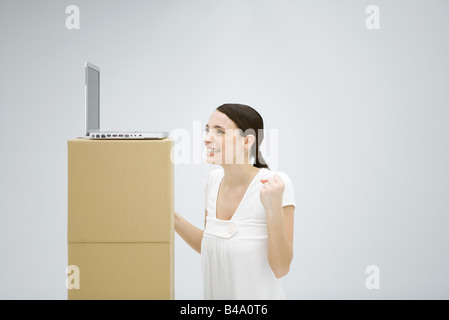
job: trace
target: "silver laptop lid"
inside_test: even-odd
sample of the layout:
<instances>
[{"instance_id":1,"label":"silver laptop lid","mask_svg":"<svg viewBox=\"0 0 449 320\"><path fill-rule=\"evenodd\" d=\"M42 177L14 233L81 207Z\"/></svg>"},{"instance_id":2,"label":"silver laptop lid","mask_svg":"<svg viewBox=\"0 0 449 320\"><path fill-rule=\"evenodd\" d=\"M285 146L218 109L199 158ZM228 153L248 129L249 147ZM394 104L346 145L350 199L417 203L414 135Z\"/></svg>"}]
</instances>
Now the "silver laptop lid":
<instances>
[{"instance_id":1,"label":"silver laptop lid","mask_svg":"<svg viewBox=\"0 0 449 320\"><path fill-rule=\"evenodd\" d=\"M85 95L86 117L86 136L89 136L91 132L100 132L100 68L96 66L89 62L86 62L85 67Z\"/></svg>"}]
</instances>

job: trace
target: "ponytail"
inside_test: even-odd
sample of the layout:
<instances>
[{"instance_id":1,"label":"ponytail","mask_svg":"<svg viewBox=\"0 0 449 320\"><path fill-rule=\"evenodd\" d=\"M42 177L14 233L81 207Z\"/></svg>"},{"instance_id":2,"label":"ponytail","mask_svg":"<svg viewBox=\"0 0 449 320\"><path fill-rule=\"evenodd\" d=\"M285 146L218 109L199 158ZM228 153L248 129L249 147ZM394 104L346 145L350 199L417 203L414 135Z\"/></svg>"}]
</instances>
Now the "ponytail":
<instances>
[{"instance_id":1,"label":"ponytail","mask_svg":"<svg viewBox=\"0 0 449 320\"><path fill-rule=\"evenodd\" d=\"M255 161L256 162L252 165L258 168L265 168L269 169L269 168L259 149L259 147L256 143Z\"/></svg>"}]
</instances>

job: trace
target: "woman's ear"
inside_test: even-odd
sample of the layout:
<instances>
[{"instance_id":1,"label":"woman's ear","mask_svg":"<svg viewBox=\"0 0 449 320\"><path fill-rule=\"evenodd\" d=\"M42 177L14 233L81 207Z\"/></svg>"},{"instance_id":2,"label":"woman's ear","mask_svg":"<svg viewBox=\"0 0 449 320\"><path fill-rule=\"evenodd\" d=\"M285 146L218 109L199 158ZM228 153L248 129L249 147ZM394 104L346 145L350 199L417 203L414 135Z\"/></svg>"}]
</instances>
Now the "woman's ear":
<instances>
[{"instance_id":1,"label":"woman's ear","mask_svg":"<svg viewBox=\"0 0 449 320\"><path fill-rule=\"evenodd\" d=\"M255 141L256 140L254 135L250 134L246 135L245 138L244 145L245 149L250 150Z\"/></svg>"}]
</instances>

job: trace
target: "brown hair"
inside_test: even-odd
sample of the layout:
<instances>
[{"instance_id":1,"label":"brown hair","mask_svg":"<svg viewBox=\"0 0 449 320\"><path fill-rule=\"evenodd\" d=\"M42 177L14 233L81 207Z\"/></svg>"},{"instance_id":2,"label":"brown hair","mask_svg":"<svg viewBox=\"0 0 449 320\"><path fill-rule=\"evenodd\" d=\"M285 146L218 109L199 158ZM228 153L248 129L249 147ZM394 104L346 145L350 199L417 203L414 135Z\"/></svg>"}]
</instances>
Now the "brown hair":
<instances>
[{"instance_id":1,"label":"brown hair","mask_svg":"<svg viewBox=\"0 0 449 320\"><path fill-rule=\"evenodd\" d=\"M251 148L251 154L255 159L255 163L252 165L259 168L269 168L264 159L259 149L261 143L262 143L264 136L263 128L264 128L263 120L260 114L256 110L249 106L241 104L224 104L219 107L216 110L223 113L231 119L237 126L237 127L243 131L243 135L254 134L256 139Z\"/></svg>"}]
</instances>

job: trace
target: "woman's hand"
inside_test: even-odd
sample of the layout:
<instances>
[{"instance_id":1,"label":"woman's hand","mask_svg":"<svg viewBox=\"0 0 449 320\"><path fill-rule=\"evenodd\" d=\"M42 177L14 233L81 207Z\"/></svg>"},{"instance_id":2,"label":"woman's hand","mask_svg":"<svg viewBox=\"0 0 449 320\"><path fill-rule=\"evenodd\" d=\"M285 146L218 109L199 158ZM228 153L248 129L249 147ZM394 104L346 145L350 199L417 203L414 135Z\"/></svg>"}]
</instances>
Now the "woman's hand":
<instances>
[{"instance_id":1,"label":"woman's hand","mask_svg":"<svg viewBox=\"0 0 449 320\"><path fill-rule=\"evenodd\" d=\"M201 254L201 243L203 235L203 230L200 229L191 224L181 216L178 212L174 211L175 223L175 230L184 240L188 244L196 251Z\"/></svg>"},{"instance_id":2,"label":"woman's hand","mask_svg":"<svg viewBox=\"0 0 449 320\"><path fill-rule=\"evenodd\" d=\"M263 179L259 180L264 184L260 191L260 196L261 202L267 212L282 208L282 204L284 188L284 184L281 178L278 174L276 174L268 179Z\"/></svg>"}]
</instances>

